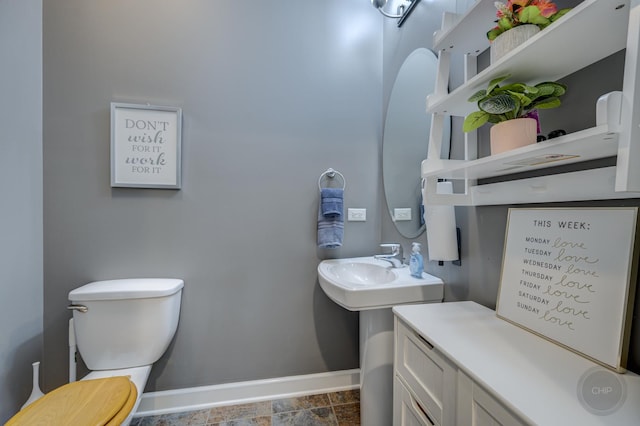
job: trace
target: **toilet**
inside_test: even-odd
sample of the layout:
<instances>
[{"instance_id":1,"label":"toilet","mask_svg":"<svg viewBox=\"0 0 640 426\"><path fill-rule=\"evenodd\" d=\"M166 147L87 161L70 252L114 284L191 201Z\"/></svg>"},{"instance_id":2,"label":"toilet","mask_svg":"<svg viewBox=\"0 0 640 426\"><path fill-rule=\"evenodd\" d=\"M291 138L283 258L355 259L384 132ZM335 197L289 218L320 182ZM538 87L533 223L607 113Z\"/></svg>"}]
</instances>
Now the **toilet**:
<instances>
[{"instance_id":1,"label":"toilet","mask_svg":"<svg viewBox=\"0 0 640 426\"><path fill-rule=\"evenodd\" d=\"M128 425L138 406L152 366L165 352L176 331L179 318L183 281L179 279L144 278L140 279L123 279L93 282L72 290L68 297L71 303L67 308L73 311L73 320L78 351L91 372L78 382L73 382L54 390L27 406L13 417L6 425L39 424L89 424L83 422L90 416L103 416L93 424Z\"/></svg>"}]
</instances>

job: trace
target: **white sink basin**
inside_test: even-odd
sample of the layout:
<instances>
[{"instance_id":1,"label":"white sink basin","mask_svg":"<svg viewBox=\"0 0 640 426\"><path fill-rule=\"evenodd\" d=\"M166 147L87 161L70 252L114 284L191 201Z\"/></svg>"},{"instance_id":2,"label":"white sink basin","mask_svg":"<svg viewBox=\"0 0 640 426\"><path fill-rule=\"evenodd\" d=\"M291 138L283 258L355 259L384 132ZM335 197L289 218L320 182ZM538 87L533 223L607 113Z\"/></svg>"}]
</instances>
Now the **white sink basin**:
<instances>
[{"instance_id":1,"label":"white sink basin","mask_svg":"<svg viewBox=\"0 0 640 426\"><path fill-rule=\"evenodd\" d=\"M386 266L377 264L353 261L347 258L347 262L333 262L329 267L329 274L342 283L348 283L347 285L357 286L359 285L366 286L386 284L396 279L397 276Z\"/></svg>"},{"instance_id":2,"label":"white sink basin","mask_svg":"<svg viewBox=\"0 0 640 426\"><path fill-rule=\"evenodd\" d=\"M353 311L386 308L401 304L427 302L440 302L443 298L443 283L441 279L423 272L423 278L411 277L408 267L398 268L391 268L389 262L375 259L371 257L324 260L319 265L317 269L320 284L325 293L335 302L346 309Z\"/></svg>"}]
</instances>

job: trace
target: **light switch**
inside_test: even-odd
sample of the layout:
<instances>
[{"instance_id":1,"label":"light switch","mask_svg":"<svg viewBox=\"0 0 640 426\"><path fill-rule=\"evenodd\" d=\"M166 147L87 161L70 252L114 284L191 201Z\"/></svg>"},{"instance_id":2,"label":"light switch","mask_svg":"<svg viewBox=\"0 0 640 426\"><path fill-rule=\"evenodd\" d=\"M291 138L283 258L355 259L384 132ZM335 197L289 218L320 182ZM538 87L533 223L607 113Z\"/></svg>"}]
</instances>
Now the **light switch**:
<instances>
[{"instance_id":1,"label":"light switch","mask_svg":"<svg viewBox=\"0 0 640 426\"><path fill-rule=\"evenodd\" d=\"M348 221L366 221L366 208L348 208Z\"/></svg>"},{"instance_id":2,"label":"light switch","mask_svg":"<svg viewBox=\"0 0 640 426\"><path fill-rule=\"evenodd\" d=\"M395 221L410 221L412 218L412 213L411 208L394 208L394 217Z\"/></svg>"}]
</instances>

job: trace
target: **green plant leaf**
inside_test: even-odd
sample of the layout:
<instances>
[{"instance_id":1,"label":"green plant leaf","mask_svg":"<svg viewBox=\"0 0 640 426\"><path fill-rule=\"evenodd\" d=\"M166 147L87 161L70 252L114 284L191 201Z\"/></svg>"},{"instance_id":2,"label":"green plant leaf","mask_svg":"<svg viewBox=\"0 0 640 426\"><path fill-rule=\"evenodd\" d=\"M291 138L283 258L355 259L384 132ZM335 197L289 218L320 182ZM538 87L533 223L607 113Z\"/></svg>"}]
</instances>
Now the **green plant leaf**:
<instances>
[{"instance_id":1,"label":"green plant leaf","mask_svg":"<svg viewBox=\"0 0 640 426\"><path fill-rule=\"evenodd\" d=\"M468 132L474 130L478 128L484 124L489 120L489 114L483 111L475 111L466 117L463 123L463 131Z\"/></svg>"},{"instance_id":2,"label":"green plant leaf","mask_svg":"<svg viewBox=\"0 0 640 426\"><path fill-rule=\"evenodd\" d=\"M486 96L487 94L486 90L480 90L472 95L468 100L468 102L477 102Z\"/></svg>"},{"instance_id":3,"label":"green plant leaf","mask_svg":"<svg viewBox=\"0 0 640 426\"><path fill-rule=\"evenodd\" d=\"M504 18L501 18L497 21L498 25L498 27L504 31L506 31L512 28L514 28L510 19L506 17L502 17Z\"/></svg>"},{"instance_id":4,"label":"green plant leaf","mask_svg":"<svg viewBox=\"0 0 640 426\"><path fill-rule=\"evenodd\" d=\"M481 100L478 104L479 109L486 112L490 114L504 114L516 110L518 106L515 101L513 97L508 94L500 94Z\"/></svg>"},{"instance_id":5,"label":"green plant leaf","mask_svg":"<svg viewBox=\"0 0 640 426\"><path fill-rule=\"evenodd\" d=\"M565 94L567 87L563 84L551 81L538 83L534 86L530 86L525 83L516 82L507 84L501 87L500 83L512 76L506 75L494 79L490 81L486 90L480 90L470 97L469 101L476 101L479 110L468 115L465 119L463 125L463 131L468 132L474 130L486 123L497 123L522 117L525 113L534 109L546 109L555 108L561 105L559 96Z\"/></svg>"},{"instance_id":6,"label":"green plant leaf","mask_svg":"<svg viewBox=\"0 0 640 426\"><path fill-rule=\"evenodd\" d=\"M499 122L507 121L507 118L503 115L489 115L489 117L488 122L494 124L501 123Z\"/></svg>"},{"instance_id":7,"label":"green plant leaf","mask_svg":"<svg viewBox=\"0 0 640 426\"><path fill-rule=\"evenodd\" d=\"M531 19L535 19L536 16L540 16L540 10L535 6L531 5L523 8L519 9L518 14L517 12L518 19L522 24L532 23Z\"/></svg>"},{"instance_id":8,"label":"green plant leaf","mask_svg":"<svg viewBox=\"0 0 640 426\"><path fill-rule=\"evenodd\" d=\"M545 26L549 24L550 20L541 15L540 9L536 6L532 5L531 6L527 6L521 9L522 10L518 13L519 21L524 24L528 24L541 25Z\"/></svg>"},{"instance_id":9,"label":"green plant leaf","mask_svg":"<svg viewBox=\"0 0 640 426\"><path fill-rule=\"evenodd\" d=\"M490 82L486 90L486 94L491 94L494 89L500 86L498 84L510 77L510 75L506 75L504 76L498 77L490 81Z\"/></svg>"},{"instance_id":10,"label":"green plant leaf","mask_svg":"<svg viewBox=\"0 0 640 426\"><path fill-rule=\"evenodd\" d=\"M500 87L500 91L512 92L528 94L535 94L539 92L539 89L536 87L527 85L523 83L514 83Z\"/></svg>"},{"instance_id":11,"label":"green plant leaf","mask_svg":"<svg viewBox=\"0 0 640 426\"><path fill-rule=\"evenodd\" d=\"M504 32L504 30L498 27L496 27L488 31L486 35L489 41L491 41L495 40L498 36Z\"/></svg>"},{"instance_id":12,"label":"green plant leaf","mask_svg":"<svg viewBox=\"0 0 640 426\"><path fill-rule=\"evenodd\" d=\"M530 97L523 93L514 92L512 91L508 91L509 95L513 98L517 99L520 105L519 106L525 107L531 104L532 100Z\"/></svg>"},{"instance_id":13,"label":"green plant leaf","mask_svg":"<svg viewBox=\"0 0 640 426\"><path fill-rule=\"evenodd\" d=\"M531 106L531 108L540 109L549 109L558 107L562 104L561 103L560 99L557 97L552 97L544 99L543 99L538 102L534 102Z\"/></svg>"},{"instance_id":14,"label":"green plant leaf","mask_svg":"<svg viewBox=\"0 0 640 426\"><path fill-rule=\"evenodd\" d=\"M538 88L538 92L535 97L543 97L553 95L555 88L550 85L544 85L540 86L535 86Z\"/></svg>"},{"instance_id":15,"label":"green plant leaf","mask_svg":"<svg viewBox=\"0 0 640 426\"><path fill-rule=\"evenodd\" d=\"M555 82L540 82L535 87L546 92L552 89L552 92L548 93L549 96L563 96L566 92L567 86L563 84Z\"/></svg>"}]
</instances>

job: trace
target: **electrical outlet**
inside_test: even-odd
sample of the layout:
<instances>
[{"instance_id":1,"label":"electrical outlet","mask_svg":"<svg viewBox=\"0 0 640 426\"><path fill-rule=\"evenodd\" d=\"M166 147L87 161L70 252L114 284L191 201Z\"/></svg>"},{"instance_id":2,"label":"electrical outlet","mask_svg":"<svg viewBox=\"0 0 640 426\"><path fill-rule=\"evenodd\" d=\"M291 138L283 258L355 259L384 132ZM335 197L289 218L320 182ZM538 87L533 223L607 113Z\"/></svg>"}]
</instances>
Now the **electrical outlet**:
<instances>
[{"instance_id":1,"label":"electrical outlet","mask_svg":"<svg viewBox=\"0 0 640 426\"><path fill-rule=\"evenodd\" d=\"M366 208L348 208L348 221L366 221Z\"/></svg>"},{"instance_id":2,"label":"electrical outlet","mask_svg":"<svg viewBox=\"0 0 640 426\"><path fill-rule=\"evenodd\" d=\"M395 221L410 221L412 218L412 213L411 208L394 208L394 217Z\"/></svg>"}]
</instances>

